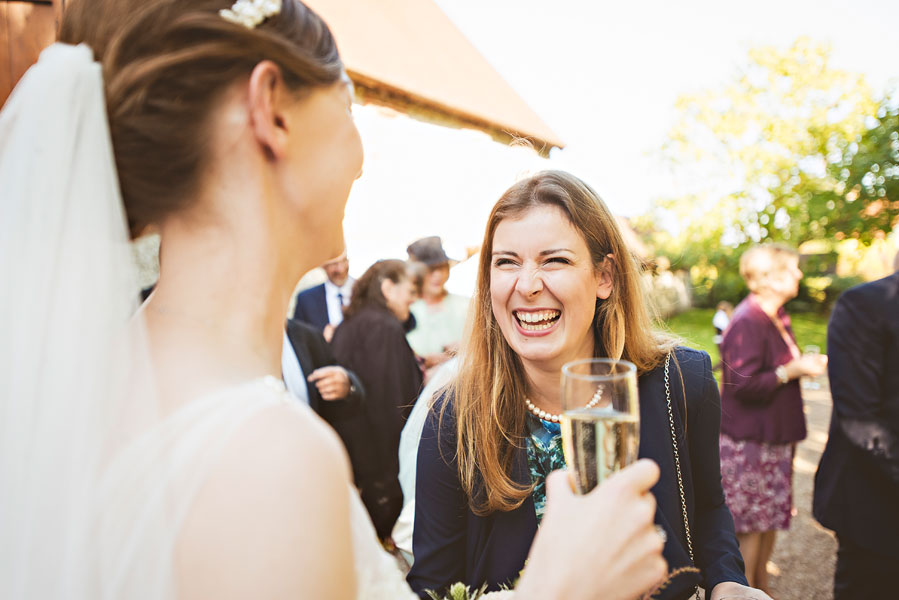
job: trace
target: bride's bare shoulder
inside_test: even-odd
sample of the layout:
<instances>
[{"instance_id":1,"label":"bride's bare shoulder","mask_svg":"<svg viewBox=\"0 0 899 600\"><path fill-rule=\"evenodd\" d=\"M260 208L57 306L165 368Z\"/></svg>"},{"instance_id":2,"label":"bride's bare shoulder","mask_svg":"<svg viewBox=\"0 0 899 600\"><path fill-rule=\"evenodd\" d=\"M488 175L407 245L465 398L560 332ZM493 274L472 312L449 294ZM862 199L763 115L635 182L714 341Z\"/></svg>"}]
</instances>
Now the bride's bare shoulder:
<instances>
[{"instance_id":1,"label":"bride's bare shoulder","mask_svg":"<svg viewBox=\"0 0 899 600\"><path fill-rule=\"evenodd\" d=\"M354 593L349 500L350 469L343 446L334 431L308 409L294 407L282 402L266 407L242 424L232 435L198 493L183 528L177 554L179 598L309 597L352 598Z\"/></svg>"},{"instance_id":2,"label":"bride's bare shoulder","mask_svg":"<svg viewBox=\"0 0 899 600\"><path fill-rule=\"evenodd\" d=\"M349 464L344 447L336 433L328 424L306 405L302 405L284 392L279 400L261 410L238 429L228 445L233 460L268 463L278 461L284 469L299 467L305 471L316 466L319 461L336 461L341 464L329 464L330 471L336 468L344 481L349 481Z\"/></svg>"}]
</instances>

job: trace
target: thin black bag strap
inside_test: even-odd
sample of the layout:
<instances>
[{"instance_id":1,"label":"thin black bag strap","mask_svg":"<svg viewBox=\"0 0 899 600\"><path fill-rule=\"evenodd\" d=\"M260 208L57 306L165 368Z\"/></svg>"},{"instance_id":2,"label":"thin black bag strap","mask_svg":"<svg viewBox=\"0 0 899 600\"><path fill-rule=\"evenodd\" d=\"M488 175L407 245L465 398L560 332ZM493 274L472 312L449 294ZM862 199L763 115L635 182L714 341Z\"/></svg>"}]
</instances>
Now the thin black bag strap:
<instances>
[{"instance_id":1,"label":"thin black bag strap","mask_svg":"<svg viewBox=\"0 0 899 600\"><path fill-rule=\"evenodd\" d=\"M691 560L695 567L695 559L693 549L691 533L689 522L681 467L680 462L675 423L673 412L671 393L669 368L670 364L671 352L666 355L664 374L666 397L673 453L675 464L681 505L688 552ZM698 588L696 589L696 600L700 599Z\"/></svg>"}]
</instances>

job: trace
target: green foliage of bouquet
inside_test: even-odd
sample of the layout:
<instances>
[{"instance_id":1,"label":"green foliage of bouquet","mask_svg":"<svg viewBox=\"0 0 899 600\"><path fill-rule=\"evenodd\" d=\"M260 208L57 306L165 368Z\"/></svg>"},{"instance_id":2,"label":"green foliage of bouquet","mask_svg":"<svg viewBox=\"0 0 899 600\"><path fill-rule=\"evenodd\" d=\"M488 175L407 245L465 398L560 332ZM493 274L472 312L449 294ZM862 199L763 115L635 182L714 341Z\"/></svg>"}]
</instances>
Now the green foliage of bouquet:
<instances>
[{"instance_id":1,"label":"green foliage of bouquet","mask_svg":"<svg viewBox=\"0 0 899 600\"><path fill-rule=\"evenodd\" d=\"M514 591L510 589L486 593L486 584L474 591L460 581L449 587L446 595L441 596L430 590L426 591L432 600L512 600L514 596ZM701 573L694 567L682 567L669 572L664 580L660 582L652 589L642 596L640 600L654 600L677 576L688 573Z\"/></svg>"},{"instance_id":2,"label":"green foliage of bouquet","mask_svg":"<svg viewBox=\"0 0 899 600\"><path fill-rule=\"evenodd\" d=\"M446 596L440 596L434 592L429 590L428 594L432 600L510 600L513 596L512 590L503 590L495 592L486 592L486 584L480 588L473 591L467 586L462 583L456 583L449 587Z\"/></svg>"}]
</instances>

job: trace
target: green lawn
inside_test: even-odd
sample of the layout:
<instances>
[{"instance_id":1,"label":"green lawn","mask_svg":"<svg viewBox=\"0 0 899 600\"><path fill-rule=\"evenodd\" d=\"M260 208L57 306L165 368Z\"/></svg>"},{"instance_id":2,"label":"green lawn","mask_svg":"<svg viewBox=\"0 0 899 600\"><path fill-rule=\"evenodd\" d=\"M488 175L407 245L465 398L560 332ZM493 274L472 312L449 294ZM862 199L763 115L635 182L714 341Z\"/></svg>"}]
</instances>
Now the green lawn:
<instances>
[{"instance_id":1,"label":"green lawn","mask_svg":"<svg viewBox=\"0 0 899 600\"><path fill-rule=\"evenodd\" d=\"M667 319L667 325L671 332L685 339L688 346L704 350L710 354L713 364L717 364L720 359L717 348L713 341L715 333L712 323L714 309L693 309ZM808 345L816 345L820 347L822 353L826 353L826 335L827 317L815 314L806 313L791 315L792 324L798 345L800 349Z\"/></svg>"}]
</instances>

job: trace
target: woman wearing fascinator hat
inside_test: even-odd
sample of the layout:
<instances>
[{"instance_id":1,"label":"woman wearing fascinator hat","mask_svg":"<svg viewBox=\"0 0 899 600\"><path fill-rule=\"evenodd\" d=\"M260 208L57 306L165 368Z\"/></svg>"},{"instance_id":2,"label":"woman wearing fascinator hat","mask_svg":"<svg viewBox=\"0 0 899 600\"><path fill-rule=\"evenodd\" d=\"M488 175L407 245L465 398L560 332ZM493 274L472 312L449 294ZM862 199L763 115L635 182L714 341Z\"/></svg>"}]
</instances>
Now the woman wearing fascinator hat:
<instances>
[{"instance_id":1,"label":"woman wearing fascinator hat","mask_svg":"<svg viewBox=\"0 0 899 600\"><path fill-rule=\"evenodd\" d=\"M415 328L406 335L410 345L419 356L423 357L426 369L430 369L446 361L456 352L463 333L470 299L450 293L444 288L449 276L451 266L456 262L448 257L438 236L431 236L414 241L407 249L410 260L421 264L424 273L421 292L421 298L412 305L411 311L415 319Z\"/></svg>"},{"instance_id":2,"label":"woman wearing fascinator hat","mask_svg":"<svg viewBox=\"0 0 899 600\"><path fill-rule=\"evenodd\" d=\"M344 246L341 224L348 193L362 166L362 145L352 117L353 91L328 26L299 0L82 0L68 3L59 38L22 79L0 114L0 262L2 331L0 344L0 597L5 600L126 598L130 600L215 598L414 599L392 557L383 552L350 478L348 461L336 435L306 407L292 401L279 377L284 318L294 284L305 271L340 253ZM659 537L651 526L656 466L642 462L583 499L574 496L563 475L552 478L546 532L531 551L533 574L525 574L515 594L521 598L633 598L664 574ZM128 241L150 227L161 234L160 278L154 293L139 309Z\"/></svg>"}]
</instances>

